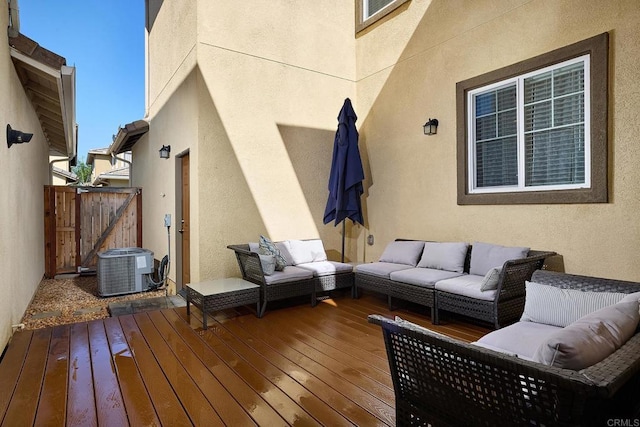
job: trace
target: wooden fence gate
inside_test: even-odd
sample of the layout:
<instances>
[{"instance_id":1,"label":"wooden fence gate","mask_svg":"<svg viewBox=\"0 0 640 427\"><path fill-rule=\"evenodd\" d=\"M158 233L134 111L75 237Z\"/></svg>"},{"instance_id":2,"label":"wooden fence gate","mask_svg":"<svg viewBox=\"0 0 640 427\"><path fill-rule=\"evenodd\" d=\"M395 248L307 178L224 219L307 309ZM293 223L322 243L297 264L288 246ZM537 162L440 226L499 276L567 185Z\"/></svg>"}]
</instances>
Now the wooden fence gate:
<instances>
[{"instance_id":1,"label":"wooden fence gate","mask_svg":"<svg viewBox=\"0 0 640 427\"><path fill-rule=\"evenodd\" d=\"M140 188L82 187L44 186L45 258L45 274L49 279L60 273L95 272L97 264L97 254L107 249L129 247L139 247L142 243L142 197Z\"/></svg>"}]
</instances>

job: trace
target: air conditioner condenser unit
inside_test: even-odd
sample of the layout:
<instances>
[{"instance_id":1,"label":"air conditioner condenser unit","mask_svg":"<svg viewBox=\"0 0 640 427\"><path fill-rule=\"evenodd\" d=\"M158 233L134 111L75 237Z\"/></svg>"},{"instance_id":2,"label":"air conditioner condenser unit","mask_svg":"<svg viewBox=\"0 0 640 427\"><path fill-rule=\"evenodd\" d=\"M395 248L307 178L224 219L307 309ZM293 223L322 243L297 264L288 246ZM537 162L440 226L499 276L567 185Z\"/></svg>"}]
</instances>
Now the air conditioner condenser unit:
<instances>
[{"instance_id":1,"label":"air conditioner condenser unit","mask_svg":"<svg viewBox=\"0 0 640 427\"><path fill-rule=\"evenodd\" d=\"M147 275L153 273L153 252L149 250L140 248L118 248L105 251L98 254L97 276L98 280L98 294L102 297L134 293L142 292L148 289L149 285Z\"/></svg>"}]
</instances>

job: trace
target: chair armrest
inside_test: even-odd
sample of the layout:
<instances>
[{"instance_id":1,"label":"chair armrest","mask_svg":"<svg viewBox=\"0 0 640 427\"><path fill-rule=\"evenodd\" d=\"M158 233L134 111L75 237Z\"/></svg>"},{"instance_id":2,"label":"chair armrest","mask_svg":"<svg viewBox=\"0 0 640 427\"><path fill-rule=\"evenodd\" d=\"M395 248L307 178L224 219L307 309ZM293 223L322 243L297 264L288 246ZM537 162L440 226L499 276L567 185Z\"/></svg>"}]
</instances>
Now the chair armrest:
<instances>
[{"instance_id":1,"label":"chair armrest","mask_svg":"<svg viewBox=\"0 0 640 427\"><path fill-rule=\"evenodd\" d=\"M601 394L600 387L579 372L547 366L461 342L445 336L421 330L422 328L402 324L378 315L370 315L368 321L382 327L389 364L396 397L396 409L414 411L411 415L421 420L441 420L448 424L456 424L470 420L478 420L478 424L522 424L524 420L536 420L532 424L554 425L564 422L577 424L595 396Z\"/></svg>"},{"instance_id":2,"label":"chair armrest","mask_svg":"<svg viewBox=\"0 0 640 427\"><path fill-rule=\"evenodd\" d=\"M507 300L518 297L524 297L525 293L525 281L530 280L534 271L540 269L543 265L546 258L555 255L555 252L545 251L539 251L531 250L526 258L506 261L503 266L497 288L498 292L498 300Z\"/></svg>"},{"instance_id":3,"label":"chair armrest","mask_svg":"<svg viewBox=\"0 0 640 427\"><path fill-rule=\"evenodd\" d=\"M241 244L239 245L228 245L227 248L234 251L243 279L266 287L266 283L259 256L258 254L249 250L249 244Z\"/></svg>"}]
</instances>

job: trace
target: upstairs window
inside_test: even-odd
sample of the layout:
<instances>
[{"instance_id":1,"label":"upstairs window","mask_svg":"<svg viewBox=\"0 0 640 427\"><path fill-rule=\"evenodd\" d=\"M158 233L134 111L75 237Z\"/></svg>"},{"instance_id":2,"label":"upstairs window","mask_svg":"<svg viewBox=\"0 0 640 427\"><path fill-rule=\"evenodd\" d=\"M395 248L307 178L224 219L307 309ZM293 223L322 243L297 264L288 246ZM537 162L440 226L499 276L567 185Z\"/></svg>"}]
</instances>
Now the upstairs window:
<instances>
[{"instance_id":1,"label":"upstairs window","mask_svg":"<svg viewBox=\"0 0 640 427\"><path fill-rule=\"evenodd\" d=\"M606 165L607 91L607 39L606 34L487 75L458 84L458 108L465 108L459 115L465 119L458 130L458 204L550 203L606 202Z\"/></svg>"},{"instance_id":2,"label":"upstairs window","mask_svg":"<svg viewBox=\"0 0 640 427\"><path fill-rule=\"evenodd\" d=\"M469 141L470 193L520 191L532 191L568 188L588 188L590 184L590 134L584 130L590 128L590 117L586 100L590 99L589 92L589 55L468 92Z\"/></svg>"},{"instance_id":3,"label":"upstairs window","mask_svg":"<svg viewBox=\"0 0 640 427\"><path fill-rule=\"evenodd\" d=\"M360 31L387 15L400 6L410 0L356 0L356 32Z\"/></svg>"}]
</instances>

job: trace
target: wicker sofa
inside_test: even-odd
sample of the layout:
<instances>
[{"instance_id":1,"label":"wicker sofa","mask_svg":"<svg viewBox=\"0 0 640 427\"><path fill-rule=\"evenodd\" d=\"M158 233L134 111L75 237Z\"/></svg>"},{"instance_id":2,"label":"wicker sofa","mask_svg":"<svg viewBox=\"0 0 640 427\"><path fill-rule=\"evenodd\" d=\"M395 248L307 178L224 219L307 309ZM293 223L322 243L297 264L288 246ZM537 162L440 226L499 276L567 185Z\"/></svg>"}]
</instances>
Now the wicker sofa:
<instances>
[{"instance_id":1,"label":"wicker sofa","mask_svg":"<svg viewBox=\"0 0 640 427\"><path fill-rule=\"evenodd\" d=\"M311 305L316 306L316 293L332 291L338 289L353 289L353 271L351 265L327 260L321 240L290 240L275 243L286 261L286 266L283 271L277 271L270 275L265 273L258 252L258 243L228 245L228 248L234 251L240 270L243 279L260 285L260 300L258 316L263 317L268 302L301 296L309 295L311 299Z\"/></svg>"},{"instance_id":2,"label":"wicker sofa","mask_svg":"<svg viewBox=\"0 0 640 427\"><path fill-rule=\"evenodd\" d=\"M615 351L594 364L579 370L563 368L528 360L514 355L513 342L503 341L504 347L511 347L497 352L481 344L483 339L511 328L517 329L517 324L492 332L475 344L467 344L430 331L399 319L393 320L377 315L371 315L369 321L382 327L395 392L397 425L406 425L535 425L638 425L640 414L640 334L636 326L631 325L630 338ZM532 277L532 282L556 288L579 290L581 294L620 292L626 294L640 291L640 283L628 282L536 270ZM636 316L639 294L625 297L635 301ZM613 424L613 420L625 420L626 424Z\"/></svg>"},{"instance_id":3,"label":"wicker sofa","mask_svg":"<svg viewBox=\"0 0 640 427\"><path fill-rule=\"evenodd\" d=\"M389 308L393 310L393 299L400 299L430 307L432 323L439 324L440 311L454 312L489 323L498 328L514 322L520 317L524 306L525 284L534 271L541 268L546 257L555 256L555 252L530 250L526 248L506 247L477 242L473 246L462 242L427 242L398 239L388 245L378 262L358 265L355 272L354 296L358 296L358 289L366 289L387 295ZM493 268L494 285L491 290L481 291L482 282ZM475 267L472 259L475 254L477 261Z\"/></svg>"}]
</instances>

